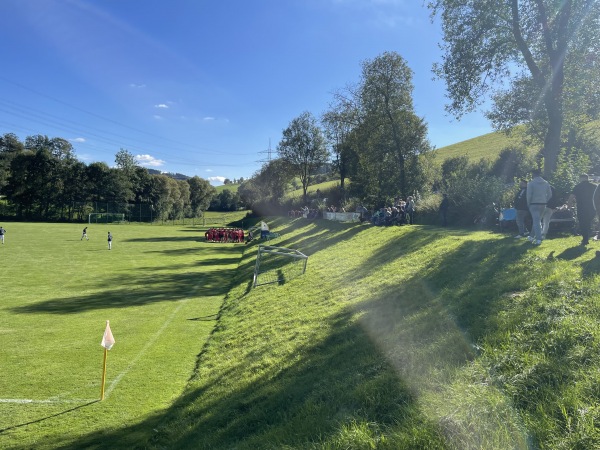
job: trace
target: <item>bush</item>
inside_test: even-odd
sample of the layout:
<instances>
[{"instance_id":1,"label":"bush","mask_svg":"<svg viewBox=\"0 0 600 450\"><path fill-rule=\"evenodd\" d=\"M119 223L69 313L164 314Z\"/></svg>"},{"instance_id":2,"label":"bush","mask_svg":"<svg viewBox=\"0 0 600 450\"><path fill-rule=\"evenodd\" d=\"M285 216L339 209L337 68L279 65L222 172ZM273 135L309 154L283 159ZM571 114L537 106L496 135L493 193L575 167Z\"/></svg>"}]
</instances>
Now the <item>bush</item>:
<instances>
[{"instance_id":1,"label":"bush","mask_svg":"<svg viewBox=\"0 0 600 450\"><path fill-rule=\"evenodd\" d=\"M531 154L531 153L523 149L513 148L507 148L502 150L499 156L493 164L491 170L491 174L501 179L507 183L511 183L516 179L525 178L529 175L531 168L535 166L535 159Z\"/></svg>"},{"instance_id":2,"label":"bush","mask_svg":"<svg viewBox=\"0 0 600 450\"><path fill-rule=\"evenodd\" d=\"M448 212L448 222L453 225L469 226L475 223L491 225L495 224L495 212L493 204L500 204L505 197L506 187L502 180L494 176L489 176L481 175L473 178L455 178L448 181L446 193L448 194L450 205Z\"/></svg>"}]
</instances>

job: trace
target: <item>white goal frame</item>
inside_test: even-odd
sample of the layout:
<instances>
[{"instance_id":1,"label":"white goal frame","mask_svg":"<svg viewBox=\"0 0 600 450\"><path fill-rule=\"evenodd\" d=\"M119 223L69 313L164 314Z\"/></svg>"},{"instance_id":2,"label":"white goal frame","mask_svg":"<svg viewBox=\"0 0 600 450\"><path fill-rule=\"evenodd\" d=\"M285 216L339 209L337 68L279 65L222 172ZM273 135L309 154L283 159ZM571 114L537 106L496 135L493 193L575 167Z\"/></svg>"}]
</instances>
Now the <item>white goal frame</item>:
<instances>
[{"instance_id":1,"label":"white goal frame","mask_svg":"<svg viewBox=\"0 0 600 450\"><path fill-rule=\"evenodd\" d=\"M281 247L263 245L259 245L257 255L253 279L253 288L262 285L276 283L281 283L285 280L281 278L281 273L275 269L280 269L282 267L274 268L264 267L261 263L264 254L268 254L282 256L285 258L289 258L291 263L300 264L300 269L298 275L304 274L306 271L308 256L297 250ZM261 276L262 274L277 272L277 277L274 279L261 280Z\"/></svg>"},{"instance_id":2,"label":"white goal frame","mask_svg":"<svg viewBox=\"0 0 600 450\"><path fill-rule=\"evenodd\" d=\"M125 213L89 213L88 218L88 224L97 223L116 223L125 221ZM98 218L102 218L102 216L106 216L105 220L96 220L92 223L92 218L94 217ZM109 222L109 216L111 219Z\"/></svg>"}]
</instances>

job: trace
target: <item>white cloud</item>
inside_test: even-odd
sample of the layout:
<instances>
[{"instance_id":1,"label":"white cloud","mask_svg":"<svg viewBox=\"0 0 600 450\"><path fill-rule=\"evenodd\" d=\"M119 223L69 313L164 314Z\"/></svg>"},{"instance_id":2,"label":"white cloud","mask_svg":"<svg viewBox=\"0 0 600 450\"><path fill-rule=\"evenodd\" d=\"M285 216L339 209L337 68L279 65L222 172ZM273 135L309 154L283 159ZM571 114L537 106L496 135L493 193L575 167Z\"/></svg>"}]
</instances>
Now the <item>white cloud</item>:
<instances>
[{"instance_id":1,"label":"white cloud","mask_svg":"<svg viewBox=\"0 0 600 450\"><path fill-rule=\"evenodd\" d=\"M160 108L167 109L170 107L166 104L162 103L163 104L157 104L153 106L156 108Z\"/></svg>"},{"instance_id":2,"label":"white cloud","mask_svg":"<svg viewBox=\"0 0 600 450\"><path fill-rule=\"evenodd\" d=\"M164 165L165 161L156 158L150 155L145 154L147 155L136 155L135 158L138 163L142 166L159 167Z\"/></svg>"},{"instance_id":3,"label":"white cloud","mask_svg":"<svg viewBox=\"0 0 600 450\"><path fill-rule=\"evenodd\" d=\"M146 86L147 85L143 84L130 83L129 86L133 88L145 88Z\"/></svg>"},{"instance_id":4,"label":"white cloud","mask_svg":"<svg viewBox=\"0 0 600 450\"><path fill-rule=\"evenodd\" d=\"M227 177L219 176L215 176L213 177L209 177L208 180L209 182L219 184L223 184L223 183L226 178Z\"/></svg>"},{"instance_id":5,"label":"white cloud","mask_svg":"<svg viewBox=\"0 0 600 450\"><path fill-rule=\"evenodd\" d=\"M205 117L201 120L208 121L214 121L215 119L214 117L208 116L206 117Z\"/></svg>"},{"instance_id":6,"label":"white cloud","mask_svg":"<svg viewBox=\"0 0 600 450\"><path fill-rule=\"evenodd\" d=\"M153 118L156 120L163 120L163 117L159 115L153 115Z\"/></svg>"},{"instance_id":7,"label":"white cloud","mask_svg":"<svg viewBox=\"0 0 600 450\"><path fill-rule=\"evenodd\" d=\"M86 142L86 139L84 138L79 137L77 138L70 139L68 140L72 142L81 143Z\"/></svg>"},{"instance_id":8,"label":"white cloud","mask_svg":"<svg viewBox=\"0 0 600 450\"><path fill-rule=\"evenodd\" d=\"M213 172L213 170L211 169L207 169L204 171L209 172Z\"/></svg>"}]
</instances>

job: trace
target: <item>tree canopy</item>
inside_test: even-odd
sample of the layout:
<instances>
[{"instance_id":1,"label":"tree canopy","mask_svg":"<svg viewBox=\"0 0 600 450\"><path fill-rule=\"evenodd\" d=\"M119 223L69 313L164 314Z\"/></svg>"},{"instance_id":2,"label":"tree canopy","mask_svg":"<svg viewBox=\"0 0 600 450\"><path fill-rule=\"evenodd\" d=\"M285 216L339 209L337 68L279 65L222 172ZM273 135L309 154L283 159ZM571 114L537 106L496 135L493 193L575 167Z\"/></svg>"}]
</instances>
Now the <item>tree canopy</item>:
<instances>
[{"instance_id":1,"label":"tree canopy","mask_svg":"<svg viewBox=\"0 0 600 450\"><path fill-rule=\"evenodd\" d=\"M130 215L133 203L147 205L149 218L173 219L200 215L209 205L215 191L208 181L195 177L185 180L178 180L162 175L150 175L146 169L137 165L134 156L122 148L116 155L117 168L111 168L103 162L96 162L86 165L76 159L72 146L67 140L40 135L28 136L23 144L14 134L0 135L0 193L6 196L15 215L20 219L65 220L85 220L90 212L120 212ZM101 210L95 210L99 204Z\"/></svg>"},{"instance_id":2,"label":"tree canopy","mask_svg":"<svg viewBox=\"0 0 600 450\"><path fill-rule=\"evenodd\" d=\"M444 37L441 46L444 53L443 62L434 67L435 73L446 81L450 102L446 109L458 117L477 108L490 96L495 102L490 117L497 128L508 128L522 122L542 130L544 172L548 177L555 171L561 147L565 122L586 120L586 116L598 114L600 74L600 3L596 0L509 0L505 1L487 0L433 0L428 3L433 15L441 18Z\"/></svg>"},{"instance_id":3,"label":"tree canopy","mask_svg":"<svg viewBox=\"0 0 600 450\"><path fill-rule=\"evenodd\" d=\"M305 112L291 121L288 127L282 132L283 136L278 146L278 151L280 159L288 165L292 173L299 177L302 185L304 201L307 197L307 191L312 176L316 169L327 162L329 154L325 144L325 139L322 131L313 115L309 112Z\"/></svg>"}]
</instances>

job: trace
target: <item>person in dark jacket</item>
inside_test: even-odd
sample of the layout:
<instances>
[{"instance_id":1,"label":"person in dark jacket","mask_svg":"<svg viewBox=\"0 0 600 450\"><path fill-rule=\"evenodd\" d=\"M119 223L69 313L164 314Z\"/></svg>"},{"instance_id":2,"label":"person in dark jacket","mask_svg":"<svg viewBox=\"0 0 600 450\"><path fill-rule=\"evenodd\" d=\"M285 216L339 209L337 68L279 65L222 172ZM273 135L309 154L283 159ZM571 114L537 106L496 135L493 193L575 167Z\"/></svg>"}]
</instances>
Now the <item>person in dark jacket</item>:
<instances>
[{"instance_id":1,"label":"person in dark jacket","mask_svg":"<svg viewBox=\"0 0 600 450\"><path fill-rule=\"evenodd\" d=\"M516 194L513 203L513 205L516 211L516 223L518 228L519 234L515 236L515 239L525 238L527 236L527 232L525 224L525 220L529 214L529 209L527 203L527 198L526 194L527 190L527 182L525 179L521 179L519 186L519 190Z\"/></svg>"},{"instance_id":2,"label":"person in dark jacket","mask_svg":"<svg viewBox=\"0 0 600 450\"><path fill-rule=\"evenodd\" d=\"M596 213L594 203L594 196L597 186L596 184L590 182L588 174L580 174L580 181L573 189L571 196L569 198L568 203L571 207L576 200L577 210L577 218L579 225L579 229L582 236L582 240L581 245L588 245L591 232L591 225Z\"/></svg>"}]
</instances>

